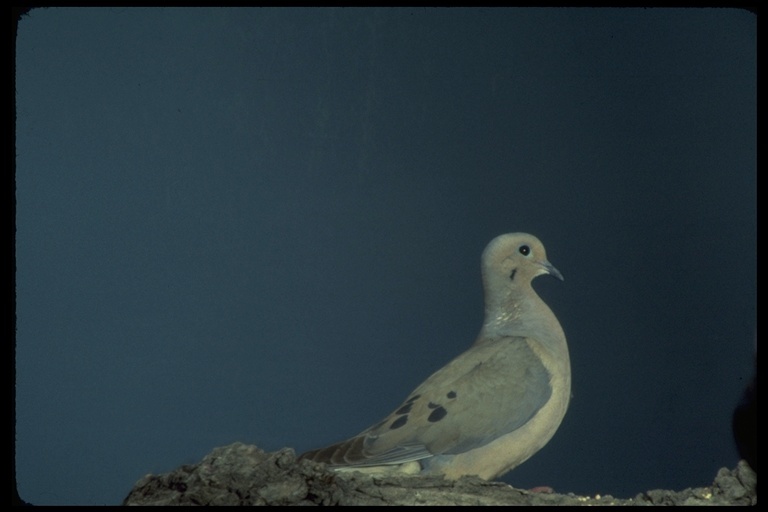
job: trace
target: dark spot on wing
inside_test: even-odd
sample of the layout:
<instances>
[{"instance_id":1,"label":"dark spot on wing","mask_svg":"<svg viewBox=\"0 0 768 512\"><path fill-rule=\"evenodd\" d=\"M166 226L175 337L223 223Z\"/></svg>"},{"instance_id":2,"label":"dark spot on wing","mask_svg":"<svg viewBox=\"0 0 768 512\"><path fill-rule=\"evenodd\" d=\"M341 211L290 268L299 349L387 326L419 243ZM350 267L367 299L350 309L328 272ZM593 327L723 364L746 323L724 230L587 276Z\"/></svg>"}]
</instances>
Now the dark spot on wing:
<instances>
[{"instance_id":1,"label":"dark spot on wing","mask_svg":"<svg viewBox=\"0 0 768 512\"><path fill-rule=\"evenodd\" d=\"M440 404L436 404L432 402L429 402L428 404L428 408L433 409L434 409L440 406L438 405Z\"/></svg>"},{"instance_id":2,"label":"dark spot on wing","mask_svg":"<svg viewBox=\"0 0 768 512\"><path fill-rule=\"evenodd\" d=\"M407 415L403 415L395 420L390 426L389 428L391 429L395 429L399 428L403 426L407 423L408 417Z\"/></svg>"},{"instance_id":3,"label":"dark spot on wing","mask_svg":"<svg viewBox=\"0 0 768 512\"><path fill-rule=\"evenodd\" d=\"M442 406L438 406L437 408L432 411L428 418L428 422L436 422L441 420L447 415L447 411Z\"/></svg>"},{"instance_id":4,"label":"dark spot on wing","mask_svg":"<svg viewBox=\"0 0 768 512\"><path fill-rule=\"evenodd\" d=\"M409 413L413 405L413 402L408 402L400 408L395 412L396 415L400 415Z\"/></svg>"},{"instance_id":5,"label":"dark spot on wing","mask_svg":"<svg viewBox=\"0 0 768 512\"><path fill-rule=\"evenodd\" d=\"M420 395L414 395L414 396L409 398L405 403L407 404L412 402L420 398Z\"/></svg>"},{"instance_id":6,"label":"dark spot on wing","mask_svg":"<svg viewBox=\"0 0 768 512\"><path fill-rule=\"evenodd\" d=\"M449 391L446 396L450 399L455 398L456 398L457 395L455 391Z\"/></svg>"},{"instance_id":7,"label":"dark spot on wing","mask_svg":"<svg viewBox=\"0 0 768 512\"><path fill-rule=\"evenodd\" d=\"M514 269L513 269L509 277L511 279L509 280L514 280L516 272L516 268Z\"/></svg>"}]
</instances>

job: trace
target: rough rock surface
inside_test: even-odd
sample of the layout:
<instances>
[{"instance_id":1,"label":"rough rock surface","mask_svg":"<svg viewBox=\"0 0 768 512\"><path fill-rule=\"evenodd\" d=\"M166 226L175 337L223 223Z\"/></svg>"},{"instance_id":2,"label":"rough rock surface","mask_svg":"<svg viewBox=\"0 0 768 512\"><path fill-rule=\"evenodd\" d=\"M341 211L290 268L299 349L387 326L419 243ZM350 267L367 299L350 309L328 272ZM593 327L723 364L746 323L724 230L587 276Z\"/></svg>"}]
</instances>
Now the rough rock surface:
<instances>
[{"instance_id":1,"label":"rough rock surface","mask_svg":"<svg viewBox=\"0 0 768 512\"><path fill-rule=\"evenodd\" d=\"M464 477L454 482L437 477L385 475L365 475L356 472L336 473L319 464L303 460L297 462L294 450L287 448L274 452L265 452L252 445L235 443L228 446L216 448L198 464L183 466L169 473L158 475L148 475L139 480L124 501L124 505L752 505L756 505L756 475L743 460L732 470L721 468L710 487L686 489L682 491L654 490L643 492L630 499L619 499L608 496L587 497L570 494L543 493L516 489L504 483L484 481L475 477Z\"/></svg>"}]
</instances>

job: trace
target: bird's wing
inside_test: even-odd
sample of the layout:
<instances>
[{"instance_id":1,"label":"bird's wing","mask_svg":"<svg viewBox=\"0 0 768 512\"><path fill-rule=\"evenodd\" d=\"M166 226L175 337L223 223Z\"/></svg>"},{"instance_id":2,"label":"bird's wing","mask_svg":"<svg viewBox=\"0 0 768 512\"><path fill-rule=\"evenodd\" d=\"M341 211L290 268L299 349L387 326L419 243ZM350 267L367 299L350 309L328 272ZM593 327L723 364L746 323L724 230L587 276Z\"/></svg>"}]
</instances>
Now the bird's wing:
<instances>
[{"instance_id":1,"label":"bird's wing","mask_svg":"<svg viewBox=\"0 0 768 512\"><path fill-rule=\"evenodd\" d=\"M482 340L435 373L411 393L401 406L382 421L349 440L306 454L302 457L341 466L371 466L397 464L441 454L453 454L462 453L484 445L524 425L552 396L549 373L530 345L536 342L527 337L510 336L494 339Z\"/></svg>"}]
</instances>

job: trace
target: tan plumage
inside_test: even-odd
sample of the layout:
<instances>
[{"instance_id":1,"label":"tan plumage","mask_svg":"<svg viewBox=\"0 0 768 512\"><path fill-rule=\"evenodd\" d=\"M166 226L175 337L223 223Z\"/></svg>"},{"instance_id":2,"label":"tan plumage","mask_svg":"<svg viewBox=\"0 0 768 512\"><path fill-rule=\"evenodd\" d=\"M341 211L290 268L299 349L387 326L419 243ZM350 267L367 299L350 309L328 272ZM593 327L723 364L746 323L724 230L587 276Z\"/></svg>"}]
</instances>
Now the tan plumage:
<instances>
[{"instance_id":1,"label":"tan plumage","mask_svg":"<svg viewBox=\"0 0 768 512\"><path fill-rule=\"evenodd\" d=\"M485 295L485 319L479 335L471 347L432 375L412 392L400 407L383 420L350 439L324 448L307 452L301 458L327 463L334 469L390 469L427 474L443 474L450 478L474 474L486 479L495 478L525 461L548 442L562 421L570 397L570 368L568 350L564 334L555 316L532 288L531 281L539 275L548 274L563 279L561 274L547 261L544 247L536 237L523 233L500 235L489 243L482 255L482 272Z\"/></svg>"}]
</instances>

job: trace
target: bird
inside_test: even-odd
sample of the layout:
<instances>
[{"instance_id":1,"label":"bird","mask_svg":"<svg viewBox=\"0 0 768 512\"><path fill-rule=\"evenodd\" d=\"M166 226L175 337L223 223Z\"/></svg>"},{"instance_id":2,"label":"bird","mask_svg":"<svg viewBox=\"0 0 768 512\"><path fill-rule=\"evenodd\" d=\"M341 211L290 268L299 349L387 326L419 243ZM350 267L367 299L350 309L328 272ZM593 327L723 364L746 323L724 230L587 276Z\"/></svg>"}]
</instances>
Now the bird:
<instances>
[{"instance_id":1,"label":"bird","mask_svg":"<svg viewBox=\"0 0 768 512\"><path fill-rule=\"evenodd\" d=\"M547 260L545 248L538 238L526 233L507 233L496 237L484 249L481 259L481 272L484 291L484 320L478 336L471 346L425 380L387 417L353 437L335 444L303 453L298 459L325 463L330 469L338 471L387 472L426 475L441 475L454 480L466 475L475 475L486 480L496 479L524 462L548 443L563 420L571 395L571 373L568 347L562 327L552 311L533 289L532 280L541 275L550 275L564 282L563 275Z\"/></svg>"}]
</instances>

